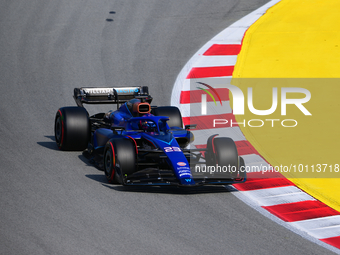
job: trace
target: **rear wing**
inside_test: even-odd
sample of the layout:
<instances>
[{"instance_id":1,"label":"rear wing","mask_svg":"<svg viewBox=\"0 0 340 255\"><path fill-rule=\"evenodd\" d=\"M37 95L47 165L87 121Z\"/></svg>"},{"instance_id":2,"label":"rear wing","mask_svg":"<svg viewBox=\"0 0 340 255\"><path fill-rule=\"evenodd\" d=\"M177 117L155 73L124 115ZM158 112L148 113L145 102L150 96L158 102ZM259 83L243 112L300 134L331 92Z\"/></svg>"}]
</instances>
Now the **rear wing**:
<instances>
[{"instance_id":1,"label":"rear wing","mask_svg":"<svg viewBox=\"0 0 340 255\"><path fill-rule=\"evenodd\" d=\"M74 88L74 96L75 101L78 106L83 107L83 104L117 104L117 108L121 104L135 98L138 98L151 104L152 98L149 94L147 86L141 86L139 87L108 87L102 88L92 87Z\"/></svg>"}]
</instances>

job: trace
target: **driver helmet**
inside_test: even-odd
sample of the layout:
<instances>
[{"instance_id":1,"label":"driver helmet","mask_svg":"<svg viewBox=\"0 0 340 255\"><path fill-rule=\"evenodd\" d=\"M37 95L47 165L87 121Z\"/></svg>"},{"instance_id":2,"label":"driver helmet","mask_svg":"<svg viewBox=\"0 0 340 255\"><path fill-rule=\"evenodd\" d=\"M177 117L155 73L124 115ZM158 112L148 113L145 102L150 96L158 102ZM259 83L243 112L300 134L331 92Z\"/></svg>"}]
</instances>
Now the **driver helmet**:
<instances>
[{"instance_id":1,"label":"driver helmet","mask_svg":"<svg viewBox=\"0 0 340 255\"><path fill-rule=\"evenodd\" d=\"M157 128L156 124L152 121L147 120L143 121L145 120L141 121L140 122L140 129L141 129L146 132L157 132Z\"/></svg>"}]
</instances>

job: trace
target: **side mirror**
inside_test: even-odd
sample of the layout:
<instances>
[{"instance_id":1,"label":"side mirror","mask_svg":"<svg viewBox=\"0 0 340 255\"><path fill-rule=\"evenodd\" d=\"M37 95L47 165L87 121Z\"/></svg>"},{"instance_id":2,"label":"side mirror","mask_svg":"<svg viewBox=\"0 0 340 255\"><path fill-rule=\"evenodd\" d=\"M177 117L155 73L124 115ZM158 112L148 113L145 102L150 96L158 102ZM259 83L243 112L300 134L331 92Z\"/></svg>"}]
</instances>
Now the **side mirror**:
<instances>
[{"instance_id":1,"label":"side mirror","mask_svg":"<svg viewBox=\"0 0 340 255\"><path fill-rule=\"evenodd\" d=\"M117 131L121 131L125 130L125 127L123 126L111 126L110 129L113 130L114 133L117 134Z\"/></svg>"},{"instance_id":2,"label":"side mirror","mask_svg":"<svg viewBox=\"0 0 340 255\"><path fill-rule=\"evenodd\" d=\"M185 130L194 129L197 127L197 124L192 124L188 125L185 125Z\"/></svg>"}]
</instances>

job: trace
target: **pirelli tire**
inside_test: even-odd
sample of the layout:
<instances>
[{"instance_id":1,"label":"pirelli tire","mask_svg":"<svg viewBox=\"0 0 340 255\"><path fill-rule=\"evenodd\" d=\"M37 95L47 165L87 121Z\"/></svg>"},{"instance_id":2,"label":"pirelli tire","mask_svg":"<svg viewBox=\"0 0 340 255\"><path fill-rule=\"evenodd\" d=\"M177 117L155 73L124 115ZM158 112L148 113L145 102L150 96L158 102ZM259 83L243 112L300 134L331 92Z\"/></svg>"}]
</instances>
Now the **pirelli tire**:
<instances>
[{"instance_id":1,"label":"pirelli tire","mask_svg":"<svg viewBox=\"0 0 340 255\"><path fill-rule=\"evenodd\" d=\"M245 162L243 158L244 157L239 156L239 173L238 178L241 179L246 179L247 177Z\"/></svg>"},{"instance_id":2,"label":"pirelli tire","mask_svg":"<svg viewBox=\"0 0 340 255\"><path fill-rule=\"evenodd\" d=\"M90 139L91 134L91 130L89 117L88 113L85 108L79 107L63 107L58 110L56 114L55 121L54 130L55 136L55 140L59 148L60 149L66 151L83 151L88 147L88 143Z\"/></svg>"},{"instance_id":3,"label":"pirelli tire","mask_svg":"<svg viewBox=\"0 0 340 255\"><path fill-rule=\"evenodd\" d=\"M207 143L207 150L205 155L207 167L208 166L220 167L220 169L226 169L230 170L225 175L231 178L240 178L240 166L244 162L242 158L240 165L239 159L237 148L235 142L231 138L225 137L216 137L216 135L212 135L214 136L209 137Z\"/></svg>"},{"instance_id":4,"label":"pirelli tire","mask_svg":"<svg viewBox=\"0 0 340 255\"><path fill-rule=\"evenodd\" d=\"M180 111L177 107L173 106L162 106L160 107L159 107L152 109L152 114L154 114L156 116L164 116L169 117L169 121L167 122L170 128L173 127L178 127L183 128L183 123L182 116Z\"/></svg>"},{"instance_id":5,"label":"pirelli tire","mask_svg":"<svg viewBox=\"0 0 340 255\"><path fill-rule=\"evenodd\" d=\"M118 136L111 139L106 143L104 151L103 163L104 169L104 173L106 177L108 182L113 184L120 183L124 185L128 176L136 171L137 161L137 157L136 146L132 139L122 136Z\"/></svg>"}]
</instances>

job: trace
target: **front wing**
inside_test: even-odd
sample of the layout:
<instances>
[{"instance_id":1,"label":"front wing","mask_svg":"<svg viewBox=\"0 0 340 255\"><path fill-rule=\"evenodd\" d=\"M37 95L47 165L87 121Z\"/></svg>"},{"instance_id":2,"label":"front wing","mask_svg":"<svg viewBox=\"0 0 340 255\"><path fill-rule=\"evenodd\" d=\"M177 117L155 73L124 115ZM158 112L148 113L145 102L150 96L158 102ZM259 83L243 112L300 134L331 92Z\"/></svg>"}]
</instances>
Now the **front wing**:
<instances>
[{"instance_id":1,"label":"front wing","mask_svg":"<svg viewBox=\"0 0 340 255\"><path fill-rule=\"evenodd\" d=\"M227 185L237 183L242 183L246 181L246 172L240 172L236 179L227 173L226 173L225 177L221 178L221 175L214 176L214 174L195 173L195 166L202 163L201 154L195 154L189 153L189 150L184 150L183 152L187 157L190 162L192 178L185 178L180 181L175 175L173 170L169 169L160 169L158 163L139 163L139 167L138 165L137 168L144 167L143 169L136 172L128 176L123 177L123 185L138 186L136 185L147 186L165 186L169 185L178 186L184 186L189 187L207 185ZM166 159L167 157L162 150L154 150L150 151L146 150L140 150L139 153L159 153L159 158ZM190 151L201 151L205 149L196 149Z\"/></svg>"}]
</instances>

